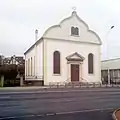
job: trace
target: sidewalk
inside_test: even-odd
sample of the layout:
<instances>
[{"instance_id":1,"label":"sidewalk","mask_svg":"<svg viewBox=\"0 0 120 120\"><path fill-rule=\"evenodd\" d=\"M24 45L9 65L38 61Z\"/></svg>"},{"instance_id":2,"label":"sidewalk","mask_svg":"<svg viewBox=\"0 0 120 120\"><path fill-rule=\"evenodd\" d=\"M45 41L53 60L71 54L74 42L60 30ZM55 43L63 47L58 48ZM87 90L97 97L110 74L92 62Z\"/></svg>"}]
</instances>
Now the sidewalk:
<instances>
[{"instance_id":1,"label":"sidewalk","mask_svg":"<svg viewBox=\"0 0 120 120\"><path fill-rule=\"evenodd\" d=\"M50 87L42 86L26 86L28 87L24 86L26 87L2 87L1 86L0 91L5 90L31 90L29 89L33 90L34 88L34 90L41 89L49 88Z\"/></svg>"}]
</instances>

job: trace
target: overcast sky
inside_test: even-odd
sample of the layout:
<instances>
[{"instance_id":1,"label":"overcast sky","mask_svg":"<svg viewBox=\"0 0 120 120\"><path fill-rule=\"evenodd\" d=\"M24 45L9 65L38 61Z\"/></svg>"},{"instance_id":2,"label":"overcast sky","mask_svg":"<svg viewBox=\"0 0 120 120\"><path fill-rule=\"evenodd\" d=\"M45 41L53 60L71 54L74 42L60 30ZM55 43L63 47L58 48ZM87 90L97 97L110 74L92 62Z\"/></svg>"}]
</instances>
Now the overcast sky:
<instances>
[{"instance_id":1,"label":"overcast sky","mask_svg":"<svg viewBox=\"0 0 120 120\"><path fill-rule=\"evenodd\" d=\"M102 59L113 58L120 57L120 4L120 0L0 0L0 54L2 54L6 56L10 56L14 54L17 55L24 55L23 53L25 52L27 48L32 45L35 41L35 37L34 33L35 29L39 29L39 37L41 37L45 30L52 25L57 24L63 19L66 17L70 16L72 11L72 7L76 7L77 14L88 24L90 29L95 31L100 37L103 43L101 53L102 51ZM112 25L116 26L109 32L109 30ZM107 50L105 50L106 46L107 44Z\"/></svg>"}]
</instances>

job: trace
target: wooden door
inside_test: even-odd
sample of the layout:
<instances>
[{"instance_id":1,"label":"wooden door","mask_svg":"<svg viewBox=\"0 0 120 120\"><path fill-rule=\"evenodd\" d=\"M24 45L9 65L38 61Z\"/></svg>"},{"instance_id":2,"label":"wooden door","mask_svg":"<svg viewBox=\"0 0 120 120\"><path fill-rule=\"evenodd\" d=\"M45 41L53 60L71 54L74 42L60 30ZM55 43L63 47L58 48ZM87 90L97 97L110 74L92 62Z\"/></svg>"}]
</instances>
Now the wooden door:
<instances>
[{"instance_id":1,"label":"wooden door","mask_svg":"<svg viewBox=\"0 0 120 120\"><path fill-rule=\"evenodd\" d=\"M79 64L71 64L71 81L79 81Z\"/></svg>"}]
</instances>

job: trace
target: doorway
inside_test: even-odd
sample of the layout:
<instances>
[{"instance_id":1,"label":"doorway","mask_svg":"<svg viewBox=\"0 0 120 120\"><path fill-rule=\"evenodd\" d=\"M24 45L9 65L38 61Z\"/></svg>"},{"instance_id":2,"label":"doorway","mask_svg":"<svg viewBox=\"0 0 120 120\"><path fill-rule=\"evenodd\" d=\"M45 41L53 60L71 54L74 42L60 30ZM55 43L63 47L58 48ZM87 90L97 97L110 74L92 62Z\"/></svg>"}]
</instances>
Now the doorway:
<instances>
[{"instance_id":1,"label":"doorway","mask_svg":"<svg viewBox=\"0 0 120 120\"><path fill-rule=\"evenodd\" d=\"M71 80L72 82L77 81L79 81L79 64L71 64Z\"/></svg>"}]
</instances>

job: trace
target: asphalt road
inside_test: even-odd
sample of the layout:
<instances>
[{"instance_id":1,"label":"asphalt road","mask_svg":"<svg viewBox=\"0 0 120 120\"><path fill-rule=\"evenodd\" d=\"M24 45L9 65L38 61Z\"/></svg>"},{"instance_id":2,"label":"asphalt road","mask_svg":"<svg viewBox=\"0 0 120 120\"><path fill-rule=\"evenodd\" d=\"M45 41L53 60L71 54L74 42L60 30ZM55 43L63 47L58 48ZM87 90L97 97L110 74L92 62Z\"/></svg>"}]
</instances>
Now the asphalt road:
<instances>
[{"instance_id":1,"label":"asphalt road","mask_svg":"<svg viewBox=\"0 0 120 120\"><path fill-rule=\"evenodd\" d=\"M112 120L112 114L115 109L120 107L120 88L89 88L79 89L75 88L77 89L58 89L38 90L40 89L32 90L16 90L12 91L8 90L0 90L0 120L95 120L93 119L102 120Z\"/></svg>"}]
</instances>

